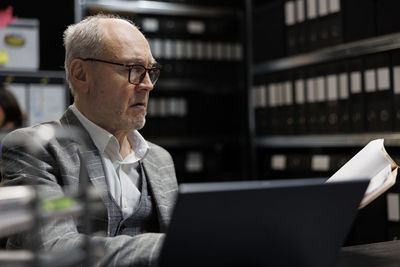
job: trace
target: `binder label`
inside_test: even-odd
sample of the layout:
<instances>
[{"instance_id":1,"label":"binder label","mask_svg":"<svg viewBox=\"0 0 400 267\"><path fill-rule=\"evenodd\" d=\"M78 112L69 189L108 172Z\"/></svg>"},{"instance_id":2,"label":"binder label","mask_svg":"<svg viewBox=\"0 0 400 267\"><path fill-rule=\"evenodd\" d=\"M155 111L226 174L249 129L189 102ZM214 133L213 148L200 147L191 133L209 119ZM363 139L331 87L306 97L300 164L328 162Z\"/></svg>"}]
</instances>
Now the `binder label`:
<instances>
[{"instance_id":1,"label":"binder label","mask_svg":"<svg viewBox=\"0 0 400 267\"><path fill-rule=\"evenodd\" d=\"M386 90L390 89L390 82L389 67L383 67L377 69L378 86L378 90Z\"/></svg>"},{"instance_id":2,"label":"binder label","mask_svg":"<svg viewBox=\"0 0 400 267\"><path fill-rule=\"evenodd\" d=\"M394 88L393 89L395 94L400 94L400 66L397 66L393 67L394 86Z\"/></svg>"},{"instance_id":3,"label":"binder label","mask_svg":"<svg viewBox=\"0 0 400 267\"><path fill-rule=\"evenodd\" d=\"M286 26L290 26L294 24L295 24L295 5L294 1L289 1L285 3L285 22Z\"/></svg>"},{"instance_id":4,"label":"binder label","mask_svg":"<svg viewBox=\"0 0 400 267\"><path fill-rule=\"evenodd\" d=\"M350 87L351 93L361 93L362 88L361 85L361 73L358 71L353 71L355 72L351 72L350 76L351 82L351 89Z\"/></svg>"}]
</instances>

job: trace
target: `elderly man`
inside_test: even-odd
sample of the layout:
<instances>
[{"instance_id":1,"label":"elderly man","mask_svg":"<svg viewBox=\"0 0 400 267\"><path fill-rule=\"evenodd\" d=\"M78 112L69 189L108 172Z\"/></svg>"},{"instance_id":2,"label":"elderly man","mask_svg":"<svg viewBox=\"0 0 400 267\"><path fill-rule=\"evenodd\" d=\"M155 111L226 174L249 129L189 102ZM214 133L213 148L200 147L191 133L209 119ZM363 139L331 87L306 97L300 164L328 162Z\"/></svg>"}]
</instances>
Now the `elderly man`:
<instances>
[{"instance_id":1,"label":"elderly man","mask_svg":"<svg viewBox=\"0 0 400 267\"><path fill-rule=\"evenodd\" d=\"M47 196L64 196L66 188L77 191L82 182L79 173L82 169L81 164L85 164L90 183L100 194L106 211L101 218L92 216L94 230L102 230L107 236L90 236L92 243L103 248L102 258L95 258L95 266L147 266L156 265L164 236L177 193L177 185L172 158L166 150L145 140L138 131L144 126L149 95L160 74L145 37L130 21L115 16L95 15L68 27L64 34L64 43L66 51L65 66L67 80L74 98L74 104L69 107L59 121L50 122L12 132L4 138L2 146L3 176L7 185L40 184ZM81 231L83 225L72 218L52 220L41 228L41 246L47 251L67 251L81 245L85 236ZM50 128L77 129L84 133L77 139L54 136L45 142L37 142L37 133ZM33 241L32 234L10 236L7 246L11 248L19 248L31 245Z\"/></svg>"}]
</instances>

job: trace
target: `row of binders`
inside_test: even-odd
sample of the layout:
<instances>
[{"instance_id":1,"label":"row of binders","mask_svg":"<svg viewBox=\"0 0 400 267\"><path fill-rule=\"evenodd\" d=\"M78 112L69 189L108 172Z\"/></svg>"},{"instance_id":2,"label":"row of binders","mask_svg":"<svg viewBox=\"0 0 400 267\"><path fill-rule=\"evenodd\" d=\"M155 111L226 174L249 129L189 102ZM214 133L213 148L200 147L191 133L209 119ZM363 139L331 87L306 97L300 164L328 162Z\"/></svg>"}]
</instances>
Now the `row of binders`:
<instances>
[{"instance_id":1,"label":"row of binders","mask_svg":"<svg viewBox=\"0 0 400 267\"><path fill-rule=\"evenodd\" d=\"M400 31L400 18L396 12L400 7L400 1L395 0L276 0L267 3L261 8L254 9L254 37L256 61L260 61L308 52L331 46L383 35Z\"/></svg>"},{"instance_id":2,"label":"row of binders","mask_svg":"<svg viewBox=\"0 0 400 267\"><path fill-rule=\"evenodd\" d=\"M252 102L255 110L256 130L257 135L306 134L318 134L376 132L388 132L400 130L400 51L394 51L390 53L383 53L295 69L256 77L255 84L252 90Z\"/></svg>"},{"instance_id":3,"label":"row of binders","mask_svg":"<svg viewBox=\"0 0 400 267\"><path fill-rule=\"evenodd\" d=\"M197 40L178 40L170 39L148 38L149 43L154 57L158 59L177 60L199 60L222 61L241 61L243 57L242 45L237 42L207 41Z\"/></svg>"}]
</instances>

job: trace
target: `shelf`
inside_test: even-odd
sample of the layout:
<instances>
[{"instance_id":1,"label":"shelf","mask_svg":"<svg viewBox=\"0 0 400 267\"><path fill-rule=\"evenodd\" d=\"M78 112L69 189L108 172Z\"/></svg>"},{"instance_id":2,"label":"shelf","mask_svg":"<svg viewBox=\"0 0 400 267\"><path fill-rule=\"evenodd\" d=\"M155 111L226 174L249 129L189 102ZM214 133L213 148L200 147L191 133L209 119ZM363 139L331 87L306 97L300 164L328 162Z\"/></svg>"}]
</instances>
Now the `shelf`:
<instances>
[{"instance_id":1,"label":"shelf","mask_svg":"<svg viewBox=\"0 0 400 267\"><path fill-rule=\"evenodd\" d=\"M29 71L18 71L12 70L14 71L8 70L2 70L0 67L0 76L4 76L23 77L34 77L34 78L38 77L43 78L41 77L48 78L60 78L65 79L65 72L63 71L51 71L47 70Z\"/></svg>"},{"instance_id":2,"label":"shelf","mask_svg":"<svg viewBox=\"0 0 400 267\"><path fill-rule=\"evenodd\" d=\"M82 6L81 10L88 8L96 8L114 11L120 11L131 12L139 14L156 15L183 16L208 17L218 17L226 15L239 15L239 10L227 7L221 8L175 3L167 3L159 1L143 1L103 0L93 1L95 0L82 0L77 2ZM80 16L75 19L79 20L84 16L81 13Z\"/></svg>"},{"instance_id":3,"label":"shelf","mask_svg":"<svg viewBox=\"0 0 400 267\"><path fill-rule=\"evenodd\" d=\"M255 141L257 147L274 148L299 148L308 147L312 148L327 147L344 147L365 146L368 142L372 140L381 138L385 139L385 146L389 147L390 146L395 147L400 146L400 133L371 133L369 134L346 134L324 135L313 135L291 136L280 136L260 137L256 138L256 143Z\"/></svg>"},{"instance_id":4,"label":"shelf","mask_svg":"<svg viewBox=\"0 0 400 267\"><path fill-rule=\"evenodd\" d=\"M245 143L244 138L231 136L218 136L212 137L214 136L207 137L201 136L197 137L193 136L194 137L147 137L148 140L156 144L163 146L167 148L174 148L191 147L195 146L196 147L200 147L204 148L209 147L213 145L224 144L232 144L241 145Z\"/></svg>"},{"instance_id":5,"label":"shelf","mask_svg":"<svg viewBox=\"0 0 400 267\"><path fill-rule=\"evenodd\" d=\"M360 56L375 53L388 51L400 48L400 33L394 33L396 34L391 34L367 39L335 46L318 50L314 52L269 61L264 63L256 64L253 69L253 74L265 74L280 71L321 63L325 63L331 61Z\"/></svg>"}]
</instances>

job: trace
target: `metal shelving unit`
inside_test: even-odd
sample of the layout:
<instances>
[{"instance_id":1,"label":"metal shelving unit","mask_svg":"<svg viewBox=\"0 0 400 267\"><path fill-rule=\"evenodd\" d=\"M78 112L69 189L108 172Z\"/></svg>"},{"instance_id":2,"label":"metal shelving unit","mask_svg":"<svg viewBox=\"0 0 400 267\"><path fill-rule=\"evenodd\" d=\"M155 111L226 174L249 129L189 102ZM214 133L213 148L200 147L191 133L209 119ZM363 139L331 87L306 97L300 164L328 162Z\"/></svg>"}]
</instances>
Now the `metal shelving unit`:
<instances>
[{"instance_id":1,"label":"metal shelving unit","mask_svg":"<svg viewBox=\"0 0 400 267\"><path fill-rule=\"evenodd\" d=\"M391 34L370 38L359 41L343 44L322 49L312 52L289 57L273 60L255 65L253 72L254 75L263 74L301 67L303 67L314 64L325 63L330 61L343 59L393 50L400 48L400 33Z\"/></svg>"},{"instance_id":2,"label":"metal shelving unit","mask_svg":"<svg viewBox=\"0 0 400 267\"><path fill-rule=\"evenodd\" d=\"M75 17L76 21L80 21L83 17L83 11L87 8L96 8L114 11L122 11L133 12L137 14L167 15L172 16L185 16L208 17L217 17L229 15L239 15L242 13L238 10L230 7L217 8L219 7L209 7L198 5L188 4L172 3L157 1L134 1L112 0L75 0Z\"/></svg>"}]
</instances>

